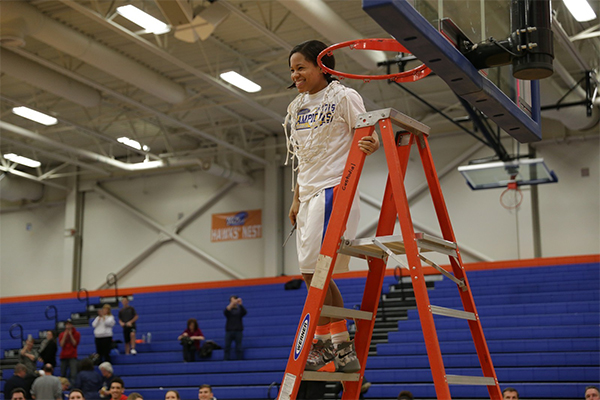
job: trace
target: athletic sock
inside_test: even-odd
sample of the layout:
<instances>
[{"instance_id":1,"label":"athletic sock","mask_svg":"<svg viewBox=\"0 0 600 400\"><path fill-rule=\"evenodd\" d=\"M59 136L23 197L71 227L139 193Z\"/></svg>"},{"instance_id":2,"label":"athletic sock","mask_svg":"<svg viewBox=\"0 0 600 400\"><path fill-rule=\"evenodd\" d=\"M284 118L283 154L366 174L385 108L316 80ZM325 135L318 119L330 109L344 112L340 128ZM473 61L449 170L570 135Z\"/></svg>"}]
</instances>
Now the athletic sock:
<instances>
[{"instance_id":1,"label":"athletic sock","mask_svg":"<svg viewBox=\"0 0 600 400\"><path fill-rule=\"evenodd\" d=\"M316 328L315 336L313 337L317 340L320 340L324 342L329 339L331 339L330 326L332 325L329 323L325 325L318 325Z\"/></svg>"},{"instance_id":2,"label":"athletic sock","mask_svg":"<svg viewBox=\"0 0 600 400\"><path fill-rule=\"evenodd\" d=\"M331 339L333 344L337 344L349 341L350 337L347 328L345 319L340 321L334 322L331 323Z\"/></svg>"}]
</instances>

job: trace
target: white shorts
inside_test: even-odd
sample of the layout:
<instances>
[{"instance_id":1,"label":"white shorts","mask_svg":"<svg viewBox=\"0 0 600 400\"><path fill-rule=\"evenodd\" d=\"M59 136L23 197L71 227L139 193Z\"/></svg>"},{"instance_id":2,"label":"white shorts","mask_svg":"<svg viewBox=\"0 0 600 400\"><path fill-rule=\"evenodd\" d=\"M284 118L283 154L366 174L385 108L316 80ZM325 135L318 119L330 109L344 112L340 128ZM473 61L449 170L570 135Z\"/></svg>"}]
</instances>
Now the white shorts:
<instances>
[{"instance_id":1,"label":"white shorts","mask_svg":"<svg viewBox=\"0 0 600 400\"><path fill-rule=\"evenodd\" d=\"M300 203L299 211L296 218L297 224L296 240L300 272L304 274L313 274L315 269L317 259L320 253L322 242L326 231L333 206L334 194L334 187L322 190L306 201ZM360 204L359 193L357 189L353 202L344 234L344 238L349 239L354 239L356 234L360 217ZM348 267L350 256L338 254L333 273L349 271Z\"/></svg>"}]
</instances>

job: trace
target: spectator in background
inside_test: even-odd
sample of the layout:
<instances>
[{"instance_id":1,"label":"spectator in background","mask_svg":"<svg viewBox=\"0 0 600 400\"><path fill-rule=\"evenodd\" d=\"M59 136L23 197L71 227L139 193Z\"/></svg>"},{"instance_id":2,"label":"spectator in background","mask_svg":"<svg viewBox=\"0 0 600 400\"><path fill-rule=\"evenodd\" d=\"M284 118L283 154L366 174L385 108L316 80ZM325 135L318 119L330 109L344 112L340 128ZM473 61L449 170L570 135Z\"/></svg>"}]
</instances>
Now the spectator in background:
<instances>
[{"instance_id":1,"label":"spectator in background","mask_svg":"<svg viewBox=\"0 0 600 400\"><path fill-rule=\"evenodd\" d=\"M224 360L230 360L230 354L232 342L235 341L236 352L238 360L243 360L243 354L242 342L243 336L243 324L242 319L246 314L247 312L245 308L242 304L242 299L235 295L230 297L230 302L224 311L227 320L226 325Z\"/></svg>"},{"instance_id":2,"label":"spectator in background","mask_svg":"<svg viewBox=\"0 0 600 400\"><path fill-rule=\"evenodd\" d=\"M110 386L110 390L111 400L127 400L127 396L124 393L125 388L123 380L120 378L114 378Z\"/></svg>"},{"instance_id":3,"label":"spectator in background","mask_svg":"<svg viewBox=\"0 0 600 400\"><path fill-rule=\"evenodd\" d=\"M118 315L119 319L119 323L123 328L123 332L125 344L125 353L134 355L138 353L135 349L136 333L136 322L139 317L133 307L129 305L129 300L127 296L124 296L120 299L123 306Z\"/></svg>"},{"instance_id":4,"label":"spectator in background","mask_svg":"<svg viewBox=\"0 0 600 400\"><path fill-rule=\"evenodd\" d=\"M44 374L34 380L31 390L32 399L47 400L60 400L62 397L62 389L59 377L53 376L53 366L49 363L44 365L43 370Z\"/></svg>"},{"instance_id":5,"label":"spectator in background","mask_svg":"<svg viewBox=\"0 0 600 400\"><path fill-rule=\"evenodd\" d=\"M34 341L31 335L29 335L26 341L24 346L19 353L18 362L25 365L28 374L33 374L36 372L37 367L36 362L38 357L36 352L33 349Z\"/></svg>"},{"instance_id":6,"label":"spectator in background","mask_svg":"<svg viewBox=\"0 0 600 400\"><path fill-rule=\"evenodd\" d=\"M27 373L27 369L25 365L21 363L17 363L14 369L14 375L5 382L4 389L4 393L8 394L12 393L15 389L23 389L26 400L31 398L30 392L35 376Z\"/></svg>"},{"instance_id":7,"label":"spectator in background","mask_svg":"<svg viewBox=\"0 0 600 400\"><path fill-rule=\"evenodd\" d=\"M413 394L409 391L405 390L406 391L401 391L398 396L398 400L414 400Z\"/></svg>"},{"instance_id":8,"label":"spectator in background","mask_svg":"<svg viewBox=\"0 0 600 400\"><path fill-rule=\"evenodd\" d=\"M201 330L199 329L197 320L194 318L190 318L187 322L187 327L182 334L178 337L178 341L180 341L183 348L183 353L184 361L189 362L195 360L195 355L200 349L200 345L201 341L205 339Z\"/></svg>"},{"instance_id":9,"label":"spectator in background","mask_svg":"<svg viewBox=\"0 0 600 400\"><path fill-rule=\"evenodd\" d=\"M56 367L56 356L58 349L57 343L56 343L54 331L48 330L46 333L46 337L41 344L39 352L39 356L38 361L40 361L44 364L50 364L54 367Z\"/></svg>"},{"instance_id":10,"label":"spectator in background","mask_svg":"<svg viewBox=\"0 0 600 400\"><path fill-rule=\"evenodd\" d=\"M67 377L67 371L69 371L69 381L74 382L76 377L78 361L77 358L77 348L80 342L80 334L73 325L71 319L68 319L65 323L65 329L59 336L59 343L62 349L61 348L60 358L61 376Z\"/></svg>"},{"instance_id":11,"label":"spectator in background","mask_svg":"<svg viewBox=\"0 0 600 400\"><path fill-rule=\"evenodd\" d=\"M21 388L17 388L11 391L10 394L10 399L13 400L26 400L25 391L25 390ZM6 392L4 393L10 393L8 392L4 391Z\"/></svg>"},{"instance_id":12,"label":"spectator in background","mask_svg":"<svg viewBox=\"0 0 600 400\"><path fill-rule=\"evenodd\" d=\"M599 400L600 398L600 393L598 388L594 386L587 386L585 390L584 395L584 399L587 400Z\"/></svg>"},{"instance_id":13,"label":"spectator in background","mask_svg":"<svg viewBox=\"0 0 600 400\"><path fill-rule=\"evenodd\" d=\"M136 392L132 392L127 398L127 400L143 400L143 396L140 394Z\"/></svg>"},{"instance_id":14,"label":"spectator in background","mask_svg":"<svg viewBox=\"0 0 600 400\"><path fill-rule=\"evenodd\" d=\"M84 393L81 390L77 389L73 389L69 394L68 400L86 400L85 397Z\"/></svg>"},{"instance_id":15,"label":"spectator in background","mask_svg":"<svg viewBox=\"0 0 600 400\"><path fill-rule=\"evenodd\" d=\"M37 353L33 348L35 343L33 339L32 335L28 335L28 337L25 342L22 349L18 352L18 363L25 365L28 374L35 374L37 367L36 363L37 359Z\"/></svg>"},{"instance_id":16,"label":"spectator in background","mask_svg":"<svg viewBox=\"0 0 600 400\"><path fill-rule=\"evenodd\" d=\"M512 388L513 387L510 387L506 388L502 391L503 399L504 400L519 400L519 395L516 389Z\"/></svg>"},{"instance_id":17,"label":"spectator in background","mask_svg":"<svg viewBox=\"0 0 600 400\"><path fill-rule=\"evenodd\" d=\"M165 400L180 400L181 398L179 392L175 390L169 390L165 395Z\"/></svg>"},{"instance_id":18,"label":"spectator in background","mask_svg":"<svg viewBox=\"0 0 600 400\"><path fill-rule=\"evenodd\" d=\"M218 400L214 397L213 393L212 388L211 386L207 384L203 384L199 389L199 394L198 399L201 400Z\"/></svg>"},{"instance_id":19,"label":"spectator in background","mask_svg":"<svg viewBox=\"0 0 600 400\"><path fill-rule=\"evenodd\" d=\"M80 362L80 371L77 375L73 387L82 391L86 399L91 400L96 399L100 399L99 391L101 390L103 381L101 375L95 371L92 360L87 357Z\"/></svg>"},{"instance_id":20,"label":"spectator in background","mask_svg":"<svg viewBox=\"0 0 600 400\"><path fill-rule=\"evenodd\" d=\"M61 381L61 386L63 394L63 399L68 399L69 395L70 385L70 383L68 379L64 377L59 377L60 383Z\"/></svg>"},{"instance_id":21,"label":"spectator in background","mask_svg":"<svg viewBox=\"0 0 600 400\"><path fill-rule=\"evenodd\" d=\"M110 362L104 362L99 365L100 372L103 377L103 384L100 390L100 394L101 398L106 398L110 397L110 385L114 379L118 378L114 373L112 365Z\"/></svg>"},{"instance_id":22,"label":"spectator in background","mask_svg":"<svg viewBox=\"0 0 600 400\"><path fill-rule=\"evenodd\" d=\"M111 362L110 353L112 348L113 334L113 327L115 324L115 320L111 312L111 307L109 304L105 304L98 312L98 316L92 321L92 325L94 328L94 333L96 349L96 353L99 355L98 362L99 363L106 361Z\"/></svg>"}]
</instances>

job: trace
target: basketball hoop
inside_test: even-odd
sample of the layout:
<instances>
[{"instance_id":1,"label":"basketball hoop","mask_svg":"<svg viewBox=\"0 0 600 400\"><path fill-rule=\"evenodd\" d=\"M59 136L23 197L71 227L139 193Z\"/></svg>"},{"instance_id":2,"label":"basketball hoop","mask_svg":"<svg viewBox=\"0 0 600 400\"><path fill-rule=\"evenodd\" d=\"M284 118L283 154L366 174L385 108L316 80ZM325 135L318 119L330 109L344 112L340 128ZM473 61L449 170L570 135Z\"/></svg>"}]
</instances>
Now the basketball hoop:
<instances>
[{"instance_id":1,"label":"basketball hoop","mask_svg":"<svg viewBox=\"0 0 600 400\"><path fill-rule=\"evenodd\" d=\"M517 209L521 204L523 200L523 195L521 191L518 187L518 185L514 177L511 177L512 180L508 184L507 188L503 191L500 197L500 202L503 207L509 210Z\"/></svg>"},{"instance_id":2,"label":"basketball hoop","mask_svg":"<svg viewBox=\"0 0 600 400\"><path fill-rule=\"evenodd\" d=\"M330 56L333 51L341 48L348 47L352 50L369 50L390 51L411 54L407 49L394 39L389 38L387 39L363 39L343 42L330 46L324 50L318 55L317 60L319 67L328 73L343 78L356 79L360 79L366 82L373 80L392 80L396 82L412 82L420 80L430 74L431 70L424 64L408 71L393 74L379 75L364 75L347 73L336 71L325 66L321 60L326 54Z\"/></svg>"}]
</instances>

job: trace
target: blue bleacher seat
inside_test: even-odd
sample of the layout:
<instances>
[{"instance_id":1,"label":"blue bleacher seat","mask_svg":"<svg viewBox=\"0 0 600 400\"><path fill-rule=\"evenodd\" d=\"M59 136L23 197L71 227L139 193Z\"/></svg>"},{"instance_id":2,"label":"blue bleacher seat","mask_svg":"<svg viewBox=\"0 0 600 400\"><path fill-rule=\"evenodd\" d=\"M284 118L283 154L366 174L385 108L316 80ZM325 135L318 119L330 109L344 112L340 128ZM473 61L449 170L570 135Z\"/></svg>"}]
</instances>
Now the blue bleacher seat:
<instances>
[{"instance_id":1,"label":"blue bleacher seat","mask_svg":"<svg viewBox=\"0 0 600 400\"><path fill-rule=\"evenodd\" d=\"M127 393L135 391L150 399L162 399L167 389L177 389L185 399L196 398L199 384L210 383L218 399L266 399L269 385L282 379L306 295L306 289L285 291L282 283L204 289L134 293L132 303L140 316L138 323L138 339L151 332L153 342L137 344L137 356L123 355L123 343L118 344L119 354L113 357L115 372L125 380ZM581 398L585 385L597 383L600 372L600 265L596 263L488 270L468 272L468 277L498 378L502 387L513 386L519 391L521 399L566 399ZM435 393L417 310L409 310L407 319L398 321L398 330L389 333L387 342L377 344L377 355L370 355L364 376L373 384L365 397L372 399L395 399L401 390L410 390L418 399L434 399ZM175 338L184 330L188 318L197 318L205 336L223 346L225 320L222 312L232 293L242 297L249 314L244 318L244 360L223 361L223 350L214 350L210 358L184 363L181 346ZM3 349L20 348L19 339L11 338L8 331L12 323L22 324L25 336L53 327L54 321L46 319L45 310L50 304L57 307L60 321L68 318L71 313L85 311L85 303L75 299L0 304L0 341ZM435 321L447 374L481 376L481 370L466 321L436 316ZM444 278L429 293L431 304L462 310L456 284ZM365 283L365 278L336 279L348 307L360 304ZM453 399L483 399L488 397L486 387L451 386ZM92 327L77 327L83 336L78 351L81 359L95 351ZM386 276L383 291L390 298L394 297L394 276ZM115 326L114 339L122 342L122 327ZM4 370L1 384L12 375L12 369ZM91 305L100 301L98 296L90 296ZM270 397L275 397L278 388L273 388Z\"/></svg>"}]
</instances>

